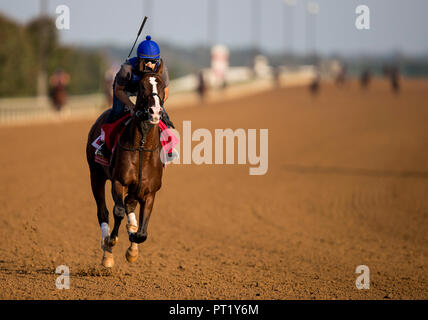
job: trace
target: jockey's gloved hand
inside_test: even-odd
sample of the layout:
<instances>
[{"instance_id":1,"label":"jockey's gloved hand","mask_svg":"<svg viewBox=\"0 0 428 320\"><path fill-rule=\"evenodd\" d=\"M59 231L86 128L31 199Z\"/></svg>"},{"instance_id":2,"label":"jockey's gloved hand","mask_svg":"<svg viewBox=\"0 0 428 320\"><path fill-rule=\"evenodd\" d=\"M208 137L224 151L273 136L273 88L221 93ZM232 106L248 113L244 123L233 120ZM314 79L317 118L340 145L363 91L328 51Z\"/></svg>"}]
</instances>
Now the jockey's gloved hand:
<instances>
[{"instance_id":1,"label":"jockey's gloved hand","mask_svg":"<svg viewBox=\"0 0 428 320\"><path fill-rule=\"evenodd\" d=\"M125 111L129 112L131 115L132 116L133 116L135 112L134 107L135 106L125 106Z\"/></svg>"}]
</instances>

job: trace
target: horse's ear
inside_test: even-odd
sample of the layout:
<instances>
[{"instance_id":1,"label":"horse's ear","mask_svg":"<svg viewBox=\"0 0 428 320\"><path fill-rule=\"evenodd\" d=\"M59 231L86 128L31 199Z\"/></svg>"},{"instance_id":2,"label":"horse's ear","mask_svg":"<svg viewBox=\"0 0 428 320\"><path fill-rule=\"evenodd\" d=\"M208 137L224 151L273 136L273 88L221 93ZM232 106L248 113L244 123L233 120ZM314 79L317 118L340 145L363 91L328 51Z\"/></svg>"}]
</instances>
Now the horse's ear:
<instances>
[{"instance_id":1,"label":"horse's ear","mask_svg":"<svg viewBox=\"0 0 428 320\"><path fill-rule=\"evenodd\" d=\"M156 72L159 76L161 76L163 72L163 59L160 59L159 65Z\"/></svg>"}]
</instances>

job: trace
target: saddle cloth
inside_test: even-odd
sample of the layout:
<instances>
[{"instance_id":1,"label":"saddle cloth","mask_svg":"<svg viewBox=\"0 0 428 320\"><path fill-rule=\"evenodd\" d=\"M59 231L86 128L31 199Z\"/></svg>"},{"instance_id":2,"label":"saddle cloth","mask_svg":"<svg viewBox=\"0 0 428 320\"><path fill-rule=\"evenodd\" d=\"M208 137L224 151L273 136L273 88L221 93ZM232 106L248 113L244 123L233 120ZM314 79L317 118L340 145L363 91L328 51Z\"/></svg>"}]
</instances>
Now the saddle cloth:
<instances>
[{"instance_id":1,"label":"saddle cloth","mask_svg":"<svg viewBox=\"0 0 428 320\"><path fill-rule=\"evenodd\" d=\"M111 152L111 156L108 162L104 159L99 157L100 156L95 155L95 161L100 164L105 166L109 166L113 158L114 152L116 148L118 140L120 135L124 130L131 119L129 113L124 116L111 124L103 124L101 127L101 134L92 142L92 146L96 149L101 145L104 140L107 147ZM179 139L174 135L162 121L159 121L159 127L161 130L161 142L164 152L168 153L179 143Z\"/></svg>"}]
</instances>

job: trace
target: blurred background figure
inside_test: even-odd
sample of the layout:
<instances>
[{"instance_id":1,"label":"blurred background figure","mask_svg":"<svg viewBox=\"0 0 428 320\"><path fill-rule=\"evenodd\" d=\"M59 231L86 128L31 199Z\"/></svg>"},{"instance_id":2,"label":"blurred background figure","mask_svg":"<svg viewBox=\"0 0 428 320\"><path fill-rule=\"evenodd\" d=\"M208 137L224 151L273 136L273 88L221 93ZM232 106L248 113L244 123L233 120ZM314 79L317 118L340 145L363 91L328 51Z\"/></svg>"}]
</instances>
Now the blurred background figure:
<instances>
[{"instance_id":1,"label":"blurred background figure","mask_svg":"<svg viewBox=\"0 0 428 320\"><path fill-rule=\"evenodd\" d=\"M316 68L315 74L312 80L309 85L309 89L311 93L313 96L317 95L320 89L321 76L318 68Z\"/></svg>"},{"instance_id":2,"label":"blurred background figure","mask_svg":"<svg viewBox=\"0 0 428 320\"><path fill-rule=\"evenodd\" d=\"M341 63L340 66L340 68L336 76L336 84L339 86L343 86L345 83L346 82L347 68L345 63Z\"/></svg>"},{"instance_id":3,"label":"blurred background figure","mask_svg":"<svg viewBox=\"0 0 428 320\"><path fill-rule=\"evenodd\" d=\"M391 87L394 93L398 93L400 89L400 85L399 78L400 76L398 67L392 67L390 73L390 77Z\"/></svg>"},{"instance_id":4,"label":"blurred background figure","mask_svg":"<svg viewBox=\"0 0 428 320\"><path fill-rule=\"evenodd\" d=\"M201 69L198 73L198 79L197 92L200 98L200 101L203 102L205 97L206 91L206 84L204 79L204 75L202 70Z\"/></svg>"},{"instance_id":5,"label":"blurred background figure","mask_svg":"<svg viewBox=\"0 0 428 320\"><path fill-rule=\"evenodd\" d=\"M170 74L172 99L168 103L184 101L189 95L193 104L209 99L224 99L229 95L249 93L271 87L278 89L301 86L315 94L320 90L321 76L323 81L323 90L332 83L339 88L357 86L374 89L383 66L400 66L399 70L384 75L394 92L399 92L401 83L408 80L428 76L428 48L425 42L415 40L423 37L423 28L415 28L415 17L399 27L406 31L389 38L378 30L371 30L372 37L364 42L365 32L354 33L354 28L344 30L340 21L334 19L343 11L354 15L355 6L347 2L332 4L327 1L272 0L265 4L260 0L236 0L228 6L220 5L221 1L187 0L198 5L195 10L198 22L187 21L182 25L174 20L174 10L186 17L189 13L172 0L157 2L149 0L129 2L132 13L116 2L108 0L109 6L100 8L97 4L76 4L75 12L91 12L68 31L57 28L57 2L47 0L33 1L31 6L22 5L26 0L17 0L0 5L0 99L15 99L0 104L0 112L7 121L15 121L19 118L43 117L47 110L54 111L49 102L49 77L58 65L69 73L67 109L75 115L112 106L112 84L117 68L114 63L127 57L135 32L145 15L150 17L142 36L150 31L159 38ZM106 16L110 9L127 20L122 29L109 29L107 21L99 19L99 23L106 23L95 30L89 17L97 15ZM407 18L426 11L428 4L406 6ZM403 10L390 5L383 14L383 25ZM242 15L244 23L236 26L232 14ZM169 24L161 28L153 28L162 18ZM167 12L161 9L170 6L165 3L177 5L175 9ZM25 106L18 100L20 96L29 98ZM55 109L61 108L59 93ZM386 0L369 0L373 5ZM408 37L409 32L414 32L417 36ZM65 5L71 4L72 0L64 0ZM314 76L314 68L318 68L318 75ZM38 99L34 103L30 98Z\"/></svg>"},{"instance_id":6,"label":"blurred background figure","mask_svg":"<svg viewBox=\"0 0 428 320\"><path fill-rule=\"evenodd\" d=\"M112 64L106 71L104 75L104 91L106 99L106 104L108 108L112 108L111 107L113 103L113 84L116 73L119 71L120 67L118 64Z\"/></svg>"},{"instance_id":7,"label":"blurred background figure","mask_svg":"<svg viewBox=\"0 0 428 320\"><path fill-rule=\"evenodd\" d=\"M383 68L383 73L386 79L390 82L392 91L395 93L398 93L400 89L400 80L399 82L400 75L399 68L395 66L391 65L385 65Z\"/></svg>"},{"instance_id":8,"label":"blurred background figure","mask_svg":"<svg viewBox=\"0 0 428 320\"><path fill-rule=\"evenodd\" d=\"M371 73L369 69L367 68L365 68L362 72L360 78L360 84L362 89L367 89L370 83L371 77Z\"/></svg>"},{"instance_id":9,"label":"blurred background figure","mask_svg":"<svg viewBox=\"0 0 428 320\"><path fill-rule=\"evenodd\" d=\"M227 86L226 81L226 75L228 71L229 67L229 50L227 46L221 45L216 45L211 48L211 66L213 78L213 83L214 88L219 89L223 89Z\"/></svg>"},{"instance_id":10,"label":"blurred background figure","mask_svg":"<svg viewBox=\"0 0 428 320\"><path fill-rule=\"evenodd\" d=\"M69 83L70 79L70 75L59 67L49 78L49 88L50 86L49 94L52 104L56 111L60 112L66 102L67 98L67 87Z\"/></svg>"},{"instance_id":11,"label":"blurred background figure","mask_svg":"<svg viewBox=\"0 0 428 320\"><path fill-rule=\"evenodd\" d=\"M267 57L263 55L258 55L256 56L255 56L253 64L254 74L257 79L264 79L268 78L271 74L271 68L269 64L269 61Z\"/></svg>"},{"instance_id":12,"label":"blurred background figure","mask_svg":"<svg viewBox=\"0 0 428 320\"><path fill-rule=\"evenodd\" d=\"M273 68L273 75L274 85L276 88L280 88L281 86L281 71L280 66L277 66Z\"/></svg>"}]
</instances>

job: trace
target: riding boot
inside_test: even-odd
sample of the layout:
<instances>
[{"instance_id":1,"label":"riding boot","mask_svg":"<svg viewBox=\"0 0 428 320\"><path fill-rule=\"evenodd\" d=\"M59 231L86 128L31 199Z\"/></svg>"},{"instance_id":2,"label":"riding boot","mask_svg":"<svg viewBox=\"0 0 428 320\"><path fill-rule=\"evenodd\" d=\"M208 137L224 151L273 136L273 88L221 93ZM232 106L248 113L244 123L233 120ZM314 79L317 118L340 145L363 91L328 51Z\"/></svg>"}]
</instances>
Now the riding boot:
<instances>
[{"instance_id":1,"label":"riding boot","mask_svg":"<svg viewBox=\"0 0 428 320\"><path fill-rule=\"evenodd\" d=\"M106 144L104 140L105 138L103 133L102 136L102 140L99 147L95 150L95 155L102 158L108 162L110 158L111 154L109 149L108 149ZM119 118L120 114L121 113L116 112L112 109L108 115L105 121L105 124L110 124L117 120Z\"/></svg>"},{"instance_id":2,"label":"riding boot","mask_svg":"<svg viewBox=\"0 0 428 320\"><path fill-rule=\"evenodd\" d=\"M168 128L172 128L171 127L175 129L175 127L173 123L170 119L168 114L167 113L165 109L164 109L161 116L161 119L165 124Z\"/></svg>"}]
</instances>

